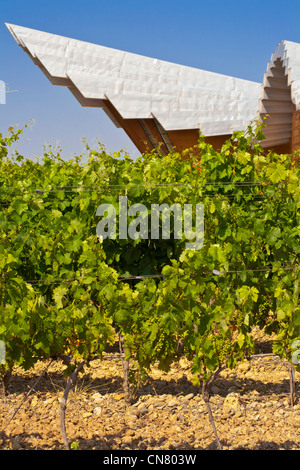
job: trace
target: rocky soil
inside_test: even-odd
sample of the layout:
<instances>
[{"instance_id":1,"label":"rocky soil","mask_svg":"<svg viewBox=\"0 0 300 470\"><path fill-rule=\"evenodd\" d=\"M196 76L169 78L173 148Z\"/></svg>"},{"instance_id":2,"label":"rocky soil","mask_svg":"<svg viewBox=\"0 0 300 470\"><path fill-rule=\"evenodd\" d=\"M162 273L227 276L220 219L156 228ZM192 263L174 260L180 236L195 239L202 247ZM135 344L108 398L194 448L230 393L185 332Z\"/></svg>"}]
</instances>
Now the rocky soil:
<instances>
[{"instance_id":1,"label":"rocky soil","mask_svg":"<svg viewBox=\"0 0 300 470\"><path fill-rule=\"evenodd\" d=\"M90 368L86 369L69 394L66 413L66 427L69 442L81 450L114 450L121 449L144 450L209 450L215 448L213 432L206 408L198 389L192 385L189 362L184 358L174 365L169 373L163 373L154 367L148 380L142 384L132 405L125 406L122 385L123 376L121 360L109 353L103 361L94 361ZM255 357L240 364L233 370L225 369L213 384L210 402L219 437L224 450L298 450L300 446L300 415L299 384L300 374L296 372L296 399L293 407L289 403L289 375L286 362L275 356ZM18 449L23 450L58 450L64 448L60 427L60 403L66 383L63 373L64 366L59 361L52 364L26 400L26 395L45 368L46 364L37 364L33 370L25 372L15 368L9 385L8 394L0 399L0 450ZM270 351L270 341L257 339L257 353Z\"/></svg>"}]
</instances>

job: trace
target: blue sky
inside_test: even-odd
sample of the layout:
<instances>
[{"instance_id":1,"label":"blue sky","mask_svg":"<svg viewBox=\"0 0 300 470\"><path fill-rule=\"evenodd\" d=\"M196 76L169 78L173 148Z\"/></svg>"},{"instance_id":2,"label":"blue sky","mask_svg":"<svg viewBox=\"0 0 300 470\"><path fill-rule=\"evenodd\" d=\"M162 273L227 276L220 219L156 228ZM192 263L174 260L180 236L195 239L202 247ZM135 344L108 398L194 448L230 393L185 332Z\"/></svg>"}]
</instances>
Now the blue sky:
<instances>
[{"instance_id":1,"label":"blue sky","mask_svg":"<svg viewBox=\"0 0 300 470\"><path fill-rule=\"evenodd\" d=\"M4 80L8 89L5 105L0 105L0 132L7 134L7 127L17 125L21 128L32 119L34 123L26 131L17 149L29 158L43 153L43 145L48 143L62 147L64 158L69 158L75 153L81 153L83 148L82 138L86 139L93 148L97 138L110 153L125 148L133 156L140 154L121 128L117 129L101 109L83 108L65 87L54 87L17 44L5 26L5 22L19 25L177 63L250 80L261 82L268 62L278 43L283 39L300 43L300 0L292 0L288 2L265 0L197 0L153 0L145 2L134 0L83 0L38 0L0 0L0 80Z\"/></svg>"}]
</instances>

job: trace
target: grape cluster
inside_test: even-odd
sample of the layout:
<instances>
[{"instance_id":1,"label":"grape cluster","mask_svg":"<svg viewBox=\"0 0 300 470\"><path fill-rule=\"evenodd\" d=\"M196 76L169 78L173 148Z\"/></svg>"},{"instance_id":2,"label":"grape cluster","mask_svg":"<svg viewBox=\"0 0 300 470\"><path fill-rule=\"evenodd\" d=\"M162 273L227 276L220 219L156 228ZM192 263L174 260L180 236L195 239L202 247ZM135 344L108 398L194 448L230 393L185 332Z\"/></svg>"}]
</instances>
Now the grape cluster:
<instances>
[{"instance_id":1,"label":"grape cluster","mask_svg":"<svg viewBox=\"0 0 300 470\"><path fill-rule=\"evenodd\" d=\"M220 363L221 363L228 357L232 350L233 345L229 338L221 338L218 342L217 348L218 354L218 358Z\"/></svg>"}]
</instances>

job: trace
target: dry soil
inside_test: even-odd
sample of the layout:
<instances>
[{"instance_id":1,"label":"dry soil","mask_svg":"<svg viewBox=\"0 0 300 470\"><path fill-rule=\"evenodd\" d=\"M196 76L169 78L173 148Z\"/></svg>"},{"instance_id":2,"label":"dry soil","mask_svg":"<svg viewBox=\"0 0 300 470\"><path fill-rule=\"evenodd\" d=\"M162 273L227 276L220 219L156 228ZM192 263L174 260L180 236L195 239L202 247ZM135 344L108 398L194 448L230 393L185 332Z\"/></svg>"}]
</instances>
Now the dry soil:
<instances>
[{"instance_id":1,"label":"dry soil","mask_svg":"<svg viewBox=\"0 0 300 470\"><path fill-rule=\"evenodd\" d=\"M184 357L166 374L153 367L148 380L141 384L134 402L129 406L125 405L122 384L123 377L121 360L109 353L103 361L94 361L90 368L86 369L69 395L66 414L67 439L81 450L114 450L121 449L144 450L209 450L215 448L215 439L206 408L198 388L193 386L189 363ZM286 362L275 356L265 356L252 358L241 363L233 370L225 369L213 385L210 402L219 437L224 450L298 450L300 446L300 415L299 382L300 374L296 372L296 399L292 407L289 402L289 375ZM40 363L27 373L17 368L13 372L7 395L0 398L0 450L18 449L23 450L58 450L64 448L60 427L60 403L66 383L62 372L64 367L59 361L52 364L26 400L26 395L46 367L46 363ZM257 353L267 353L271 351L271 341L257 335Z\"/></svg>"}]
</instances>

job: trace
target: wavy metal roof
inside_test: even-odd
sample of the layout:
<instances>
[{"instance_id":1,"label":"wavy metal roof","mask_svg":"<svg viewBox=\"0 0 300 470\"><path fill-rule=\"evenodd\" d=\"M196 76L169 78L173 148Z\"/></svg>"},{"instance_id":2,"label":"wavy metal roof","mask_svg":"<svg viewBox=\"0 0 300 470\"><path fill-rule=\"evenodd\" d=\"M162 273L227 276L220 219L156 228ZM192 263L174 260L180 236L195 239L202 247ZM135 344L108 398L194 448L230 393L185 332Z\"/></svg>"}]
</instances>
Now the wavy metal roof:
<instances>
[{"instance_id":1,"label":"wavy metal roof","mask_svg":"<svg viewBox=\"0 0 300 470\"><path fill-rule=\"evenodd\" d=\"M300 44L287 41L283 41L278 45L267 66L262 84L255 82L177 64L53 34L11 24L5 24L17 42L44 73L53 85L67 86L82 106L98 107L104 110L117 127L122 127L126 121L136 119L141 120L154 119L160 128L161 135L167 139L167 132L194 129L199 129L206 137L227 135L236 130L244 130L252 120L268 115L263 146L268 147L284 144L291 139L293 115L294 110L300 110Z\"/></svg>"},{"instance_id":2,"label":"wavy metal roof","mask_svg":"<svg viewBox=\"0 0 300 470\"><path fill-rule=\"evenodd\" d=\"M5 24L17 42L29 55L35 64L39 66L53 84L67 86L83 106L102 107L112 117L106 107L106 102L110 101L124 119L145 119L155 117L165 130L198 129L206 136L229 134L235 130L244 129L257 115L261 84L254 82L177 64L69 38L10 24Z\"/></svg>"},{"instance_id":3,"label":"wavy metal roof","mask_svg":"<svg viewBox=\"0 0 300 470\"><path fill-rule=\"evenodd\" d=\"M290 140L292 132L293 112L300 110L300 44L288 41L283 41L278 44L276 49L272 54L265 73L262 88L262 92L259 107L260 116L269 115L266 122L267 126L265 133L266 139L263 145L270 147L286 143Z\"/></svg>"}]
</instances>

